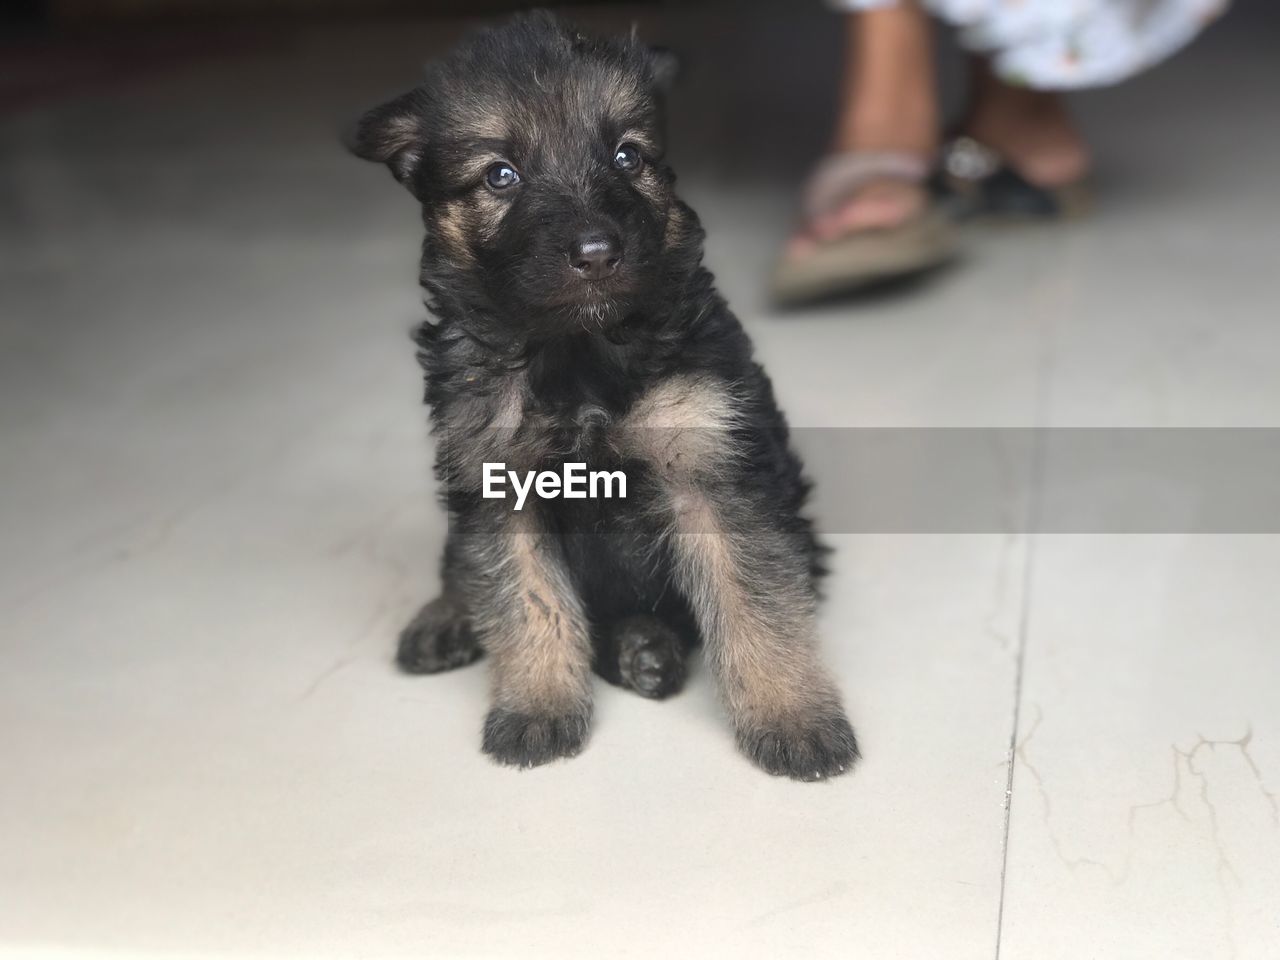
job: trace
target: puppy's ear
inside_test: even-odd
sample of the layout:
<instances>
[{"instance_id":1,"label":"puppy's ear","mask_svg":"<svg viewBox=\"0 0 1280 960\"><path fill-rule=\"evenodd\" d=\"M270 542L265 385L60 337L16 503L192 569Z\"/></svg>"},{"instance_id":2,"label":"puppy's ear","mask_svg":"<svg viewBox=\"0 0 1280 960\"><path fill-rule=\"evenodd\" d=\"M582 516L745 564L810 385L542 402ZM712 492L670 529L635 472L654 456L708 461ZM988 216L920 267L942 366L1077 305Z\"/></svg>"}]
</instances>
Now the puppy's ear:
<instances>
[{"instance_id":1,"label":"puppy's ear","mask_svg":"<svg viewBox=\"0 0 1280 960\"><path fill-rule=\"evenodd\" d=\"M419 87L365 113L344 135L343 140L347 148L358 157L372 161L386 163L398 181L410 187L415 173L422 158L425 132L426 92Z\"/></svg>"},{"instance_id":2,"label":"puppy's ear","mask_svg":"<svg viewBox=\"0 0 1280 960\"><path fill-rule=\"evenodd\" d=\"M673 50L663 46L649 45L649 60L651 76L655 85L660 92L667 93L673 86L681 70L680 60Z\"/></svg>"}]
</instances>

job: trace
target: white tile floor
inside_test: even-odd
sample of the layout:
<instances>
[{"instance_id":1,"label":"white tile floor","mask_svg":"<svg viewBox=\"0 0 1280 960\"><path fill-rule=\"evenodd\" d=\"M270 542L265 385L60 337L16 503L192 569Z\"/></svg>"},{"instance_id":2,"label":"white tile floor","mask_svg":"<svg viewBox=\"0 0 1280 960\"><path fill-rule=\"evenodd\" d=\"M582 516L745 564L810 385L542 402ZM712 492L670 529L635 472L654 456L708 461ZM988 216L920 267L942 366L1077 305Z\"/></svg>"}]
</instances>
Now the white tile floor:
<instances>
[{"instance_id":1,"label":"white tile floor","mask_svg":"<svg viewBox=\"0 0 1280 960\"><path fill-rule=\"evenodd\" d=\"M418 216L385 176L342 157L331 140L335 120L406 79L415 54L451 32L394 27L321 32L4 120L0 282L0 955L7 957L546 957L1275 958L1280 952L1280 537L1210 535L841 535L825 618L827 644L867 750L857 774L823 787L770 780L739 759L702 670L680 698L657 705L599 685L595 736L580 759L521 775L488 765L475 749L486 695L482 668L424 680L398 676L388 665L393 632L433 587L442 523L428 496L428 451L407 327L420 311L413 283ZM788 182L694 162L685 187L710 229L709 258L754 335L795 423L828 426L1280 426L1280 337L1273 278L1278 245L1273 53L1249 21L1226 24L1174 65L1081 104L1110 178L1098 216L1080 225L975 237L970 263L920 292L783 319L767 316L756 282L786 221Z\"/></svg>"}]
</instances>

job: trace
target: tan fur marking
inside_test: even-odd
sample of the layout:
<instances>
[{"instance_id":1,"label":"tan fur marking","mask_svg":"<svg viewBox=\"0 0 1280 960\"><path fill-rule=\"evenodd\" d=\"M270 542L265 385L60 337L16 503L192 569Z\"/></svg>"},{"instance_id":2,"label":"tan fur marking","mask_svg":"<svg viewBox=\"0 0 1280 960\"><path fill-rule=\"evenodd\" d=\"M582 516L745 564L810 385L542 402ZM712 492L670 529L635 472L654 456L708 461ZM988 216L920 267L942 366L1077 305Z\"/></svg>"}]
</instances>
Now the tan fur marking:
<instances>
[{"instance_id":1,"label":"tan fur marking","mask_svg":"<svg viewBox=\"0 0 1280 960\"><path fill-rule=\"evenodd\" d=\"M502 573L510 622L488 626L486 645L493 658L494 704L511 710L541 714L561 714L580 708L589 697L590 640L585 613L548 535L540 532L533 517L513 516Z\"/></svg>"},{"instance_id":2,"label":"tan fur marking","mask_svg":"<svg viewBox=\"0 0 1280 960\"><path fill-rule=\"evenodd\" d=\"M411 145L421 135L421 126L418 118L413 115L397 115L388 118L385 125L388 142L398 150Z\"/></svg>"},{"instance_id":3,"label":"tan fur marking","mask_svg":"<svg viewBox=\"0 0 1280 960\"><path fill-rule=\"evenodd\" d=\"M673 203L668 208L667 217L664 234L664 247L670 249L678 245L682 239L687 227L686 217L679 204Z\"/></svg>"},{"instance_id":4,"label":"tan fur marking","mask_svg":"<svg viewBox=\"0 0 1280 960\"><path fill-rule=\"evenodd\" d=\"M456 201L441 204L434 221L439 239L447 250L450 257L459 265L468 265L474 262L468 236L465 204Z\"/></svg>"},{"instance_id":5,"label":"tan fur marking","mask_svg":"<svg viewBox=\"0 0 1280 960\"><path fill-rule=\"evenodd\" d=\"M660 210L667 204L668 198L665 186L661 182L651 168L646 168L632 181L636 190L655 207Z\"/></svg>"},{"instance_id":6,"label":"tan fur marking","mask_svg":"<svg viewBox=\"0 0 1280 960\"><path fill-rule=\"evenodd\" d=\"M483 191L477 191L474 195L474 227L476 235L481 241L491 241L496 234L510 207L506 200Z\"/></svg>"},{"instance_id":7,"label":"tan fur marking","mask_svg":"<svg viewBox=\"0 0 1280 960\"><path fill-rule=\"evenodd\" d=\"M639 398L619 425L614 439L623 453L649 461L661 474L671 479L717 474L733 455L730 432L737 420L732 397L724 384L708 377L685 376L669 379Z\"/></svg>"},{"instance_id":8,"label":"tan fur marking","mask_svg":"<svg viewBox=\"0 0 1280 960\"><path fill-rule=\"evenodd\" d=\"M479 153L460 160L452 173L460 182L471 181L479 181L491 165L505 159L497 154L485 153Z\"/></svg>"},{"instance_id":9,"label":"tan fur marking","mask_svg":"<svg viewBox=\"0 0 1280 960\"><path fill-rule=\"evenodd\" d=\"M835 695L815 656L816 614L814 599L800 584L788 578L760 578L743 548L762 549L763 543L742 543L723 527L717 509L702 492L689 489L672 496L674 521L671 540L679 581L697 616L727 704L738 725L769 723L799 716ZM761 588L772 592L767 598L759 595Z\"/></svg>"},{"instance_id":10,"label":"tan fur marking","mask_svg":"<svg viewBox=\"0 0 1280 960\"><path fill-rule=\"evenodd\" d=\"M565 90L565 101L572 115L580 117L624 117L635 114L644 108L646 101L644 92L629 75L620 70L613 69L598 75L594 74L583 77L583 82L577 83Z\"/></svg>"},{"instance_id":11,"label":"tan fur marking","mask_svg":"<svg viewBox=\"0 0 1280 960\"><path fill-rule=\"evenodd\" d=\"M524 372L509 375L502 381L489 425L493 429L516 431L522 422L524 414L524 391L526 380Z\"/></svg>"},{"instance_id":12,"label":"tan fur marking","mask_svg":"<svg viewBox=\"0 0 1280 960\"><path fill-rule=\"evenodd\" d=\"M837 702L836 693L816 657L816 602L810 583L804 549L780 532L750 523L750 513L743 513L736 528L723 513L734 508L732 492L717 489L724 470L736 454L730 432L739 419L729 386L712 378L691 376L668 380L641 398L623 420L618 441L627 453L645 459L656 468L665 491L670 515L670 539L679 587L689 601L705 638L708 655L720 680L723 695L739 727L800 719L816 707Z\"/></svg>"},{"instance_id":13,"label":"tan fur marking","mask_svg":"<svg viewBox=\"0 0 1280 960\"><path fill-rule=\"evenodd\" d=\"M620 72L613 72L605 83L602 100L605 110L609 115L622 117L635 113L644 108L647 99L643 91L629 78Z\"/></svg>"},{"instance_id":14,"label":"tan fur marking","mask_svg":"<svg viewBox=\"0 0 1280 960\"><path fill-rule=\"evenodd\" d=\"M458 119L459 125L470 138L487 139L501 140L506 138L508 132L506 115L500 105L472 95L466 99Z\"/></svg>"}]
</instances>

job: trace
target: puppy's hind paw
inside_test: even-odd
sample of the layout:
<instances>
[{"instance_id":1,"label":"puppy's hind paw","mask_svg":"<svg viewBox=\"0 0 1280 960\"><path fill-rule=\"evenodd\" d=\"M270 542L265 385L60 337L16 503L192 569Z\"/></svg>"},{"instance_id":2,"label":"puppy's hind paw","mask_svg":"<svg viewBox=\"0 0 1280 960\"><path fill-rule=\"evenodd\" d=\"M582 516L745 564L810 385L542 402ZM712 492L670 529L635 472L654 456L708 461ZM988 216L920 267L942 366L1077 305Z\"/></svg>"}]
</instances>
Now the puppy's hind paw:
<instances>
[{"instance_id":1,"label":"puppy's hind paw","mask_svg":"<svg viewBox=\"0 0 1280 960\"><path fill-rule=\"evenodd\" d=\"M834 712L743 728L738 731L738 743L741 750L766 772L803 781L826 780L849 771L860 756L854 730L838 707Z\"/></svg>"},{"instance_id":2,"label":"puppy's hind paw","mask_svg":"<svg viewBox=\"0 0 1280 960\"><path fill-rule=\"evenodd\" d=\"M614 628L618 655L618 672L622 685L648 698L661 699L678 692L683 685L686 674L686 653L679 637L670 627L653 617L633 617L623 621Z\"/></svg>"},{"instance_id":3,"label":"puppy's hind paw","mask_svg":"<svg viewBox=\"0 0 1280 960\"><path fill-rule=\"evenodd\" d=\"M547 763L558 758L574 756L580 752L586 740L589 725L586 713L574 713L558 715L538 715L522 713L495 707L489 713L484 724L482 750L499 763L522 768L529 768Z\"/></svg>"},{"instance_id":4,"label":"puppy's hind paw","mask_svg":"<svg viewBox=\"0 0 1280 960\"><path fill-rule=\"evenodd\" d=\"M396 658L397 665L405 672L417 674L437 673L467 665L481 657L483 652L471 629L469 620L464 612L444 595L426 604L400 634Z\"/></svg>"}]
</instances>

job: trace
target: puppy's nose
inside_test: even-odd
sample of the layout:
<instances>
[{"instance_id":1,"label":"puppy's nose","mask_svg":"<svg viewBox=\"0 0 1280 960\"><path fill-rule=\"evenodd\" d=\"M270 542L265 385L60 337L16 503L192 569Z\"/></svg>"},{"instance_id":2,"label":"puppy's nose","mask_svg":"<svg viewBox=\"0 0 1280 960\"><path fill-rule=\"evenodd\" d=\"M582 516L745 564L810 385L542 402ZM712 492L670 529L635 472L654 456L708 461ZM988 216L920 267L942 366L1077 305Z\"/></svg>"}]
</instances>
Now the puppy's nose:
<instances>
[{"instance_id":1,"label":"puppy's nose","mask_svg":"<svg viewBox=\"0 0 1280 960\"><path fill-rule=\"evenodd\" d=\"M601 231L590 231L579 236L569 250L569 261L572 268L581 278L588 280L597 280L605 278L614 273L622 259L621 243L615 235Z\"/></svg>"}]
</instances>

